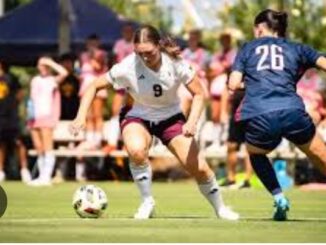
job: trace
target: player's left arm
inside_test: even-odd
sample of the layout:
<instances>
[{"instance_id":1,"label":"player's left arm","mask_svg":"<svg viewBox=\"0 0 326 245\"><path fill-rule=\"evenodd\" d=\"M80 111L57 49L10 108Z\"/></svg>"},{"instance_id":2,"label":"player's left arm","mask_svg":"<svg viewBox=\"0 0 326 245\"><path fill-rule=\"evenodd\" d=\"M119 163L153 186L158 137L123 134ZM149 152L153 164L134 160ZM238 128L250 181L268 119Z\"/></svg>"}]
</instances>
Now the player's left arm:
<instances>
[{"instance_id":1,"label":"player's left arm","mask_svg":"<svg viewBox=\"0 0 326 245\"><path fill-rule=\"evenodd\" d=\"M228 83L228 88L233 91L237 90L238 89L244 89L245 87L243 80L243 76L242 72L236 70L231 72L230 77Z\"/></svg>"},{"instance_id":2,"label":"player's left arm","mask_svg":"<svg viewBox=\"0 0 326 245\"><path fill-rule=\"evenodd\" d=\"M205 102L205 92L203 87L201 84L200 79L196 74L193 79L190 82L185 85L186 87L193 96L193 98L189 116L186 124L189 128L190 132L186 132L186 136L189 133L190 136L194 135L197 123L204 108Z\"/></svg>"}]
</instances>

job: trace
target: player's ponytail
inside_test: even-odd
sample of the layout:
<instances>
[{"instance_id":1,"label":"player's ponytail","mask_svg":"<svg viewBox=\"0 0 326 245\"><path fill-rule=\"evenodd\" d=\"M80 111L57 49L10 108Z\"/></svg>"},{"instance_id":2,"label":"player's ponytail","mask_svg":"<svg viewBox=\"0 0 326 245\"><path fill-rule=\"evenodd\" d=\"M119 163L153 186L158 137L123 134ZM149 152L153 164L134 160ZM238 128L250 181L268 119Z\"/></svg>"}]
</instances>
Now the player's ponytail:
<instances>
[{"instance_id":1,"label":"player's ponytail","mask_svg":"<svg viewBox=\"0 0 326 245\"><path fill-rule=\"evenodd\" d=\"M146 42L150 42L154 44L159 46L161 51L164 52L172 58L174 59L178 59L179 57L180 52L181 54L180 48L172 38L168 36L166 36L162 38L157 29L150 25L144 25L136 30L134 34L133 41L134 44Z\"/></svg>"},{"instance_id":2,"label":"player's ponytail","mask_svg":"<svg viewBox=\"0 0 326 245\"><path fill-rule=\"evenodd\" d=\"M172 58L174 59L178 59L180 58L181 50L180 48L172 38L168 36L161 38L160 42L159 43L161 51L166 53L167 54Z\"/></svg>"},{"instance_id":3,"label":"player's ponytail","mask_svg":"<svg viewBox=\"0 0 326 245\"><path fill-rule=\"evenodd\" d=\"M288 24L288 16L286 12L280 11L275 11L270 9L266 9L259 13L256 17L254 23L256 26L261 23L265 23L269 29L274 31L278 33L276 34L281 37L285 37Z\"/></svg>"}]
</instances>

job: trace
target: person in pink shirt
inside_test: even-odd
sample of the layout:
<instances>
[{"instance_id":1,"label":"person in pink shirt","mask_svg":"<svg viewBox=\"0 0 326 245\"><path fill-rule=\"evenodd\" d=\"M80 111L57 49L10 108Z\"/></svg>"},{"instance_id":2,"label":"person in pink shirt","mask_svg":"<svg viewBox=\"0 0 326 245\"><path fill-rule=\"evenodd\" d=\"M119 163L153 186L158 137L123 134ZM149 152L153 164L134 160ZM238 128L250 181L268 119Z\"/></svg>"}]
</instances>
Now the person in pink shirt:
<instances>
[{"instance_id":1,"label":"person in pink shirt","mask_svg":"<svg viewBox=\"0 0 326 245\"><path fill-rule=\"evenodd\" d=\"M122 38L118 39L115 43L113 48L113 52L116 58L116 62L118 63L122 61L125 57L132 53L134 49L133 46L132 40L134 29L132 24L128 22L123 25L121 34L122 36Z\"/></svg>"},{"instance_id":2,"label":"person in pink shirt","mask_svg":"<svg viewBox=\"0 0 326 245\"><path fill-rule=\"evenodd\" d=\"M101 49L100 48L100 41L97 35L93 34L88 37L86 41L86 51L80 55L80 64L81 72L80 76L81 80L81 85L79 95L82 97L84 93L89 85L98 77L107 71L107 52ZM88 115L86 135L86 141L83 143L89 148L96 148L100 146L102 141L103 117L103 109L106 99L108 95L106 90L101 90L96 94L96 98L93 103L90 111Z\"/></svg>"},{"instance_id":3,"label":"person in pink shirt","mask_svg":"<svg viewBox=\"0 0 326 245\"><path fill-rule=\"evenodd\" d=\"M206 75L206 71L209 63L209 58L210 60L209 54L204 47L201 41L202 35L201 31L197 29L189 31L188 47L183 50L180 56L185 60L190 63L193 68L197 73L201 79L201 84L205 92L206 98L208 95ZM189 114L192 98L192 96L182 84L178 91L178 95L181 101L181 107L183 112L186 116Z\"/></svg>"},{"instance_id":4,"label":"person in pink shirt","mask_svg":"<svg viewBox=\"0 0 326 245\"><path fill-rule=\"evenodd\" d=\"M107 154L113 150L117 149L118 143L120 137L119 116L120 109L122 108L126 100L125 95L125 90L121 89L115 91L112 102L111 112L111 116L110 121L106 130L107 145L103 149ZM116 64L120 62L134 51L134 47L132 41L134 30L134 28L131 22L127 22L123 25L121 33L122 37L116 41L113 48L113 52L115 57Z\"/></svg>"},{"instance_id":5,"label":"person in pink shirt","mask_svg":"<svg viewBox=\"0 0 326 245\"><path fill-rule=\"evenodd\" d=\"M31 82L30 99L28 108L29 116L28 125L30 129L33 143L38 155L37 160L37 164L39 172L39 177L31 182L30 185L34 186L51 185L51 178L55 163L55 157L53 153L53 130L59 120L60 114L60 97L58 84L63 81L68 74L66 69L48 57L42 57L38 60L37 67L39 74L32 78ZM58 74L52 75L52 70Z\"/></svg>"},{"instance_id":6,"label":"person in pink shirt","mask_svg":"<svg viewBox=\"0 0 326 245\"><path fill-rule=\"evenodd\" d=\"M232 39L231 35L227 33L224 33L219 37L219 41L221 46L221 50L212 55L207 74L207 77L209 81L209 89L211 101L211 118L214 124L214 128L218 136L222 135L221 129L222 130L220 118L221 118L221 98L224 93L227 93L226 88L226 84L230 70L236 55L236 49L232 48Z\"/></svg>"}]
</instances>

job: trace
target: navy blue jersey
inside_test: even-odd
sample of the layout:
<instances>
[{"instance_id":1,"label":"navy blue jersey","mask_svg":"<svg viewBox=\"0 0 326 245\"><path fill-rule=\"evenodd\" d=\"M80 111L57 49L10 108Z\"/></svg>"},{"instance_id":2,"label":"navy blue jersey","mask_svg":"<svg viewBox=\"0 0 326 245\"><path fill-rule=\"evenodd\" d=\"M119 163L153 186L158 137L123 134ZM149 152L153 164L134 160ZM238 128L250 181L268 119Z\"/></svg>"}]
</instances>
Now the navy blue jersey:
<instances>
[{"instance_id":1,"label":"navy blue jersey","mask_svg":"<svg viewBox=\"0 0 326 245\"><path fill-rule=\"evenodd\" d=\"M278 110L295 108L304 109L304 105L301 98L296 92L296 84L305 71L310 68L315 66L317 59L322 55L308 46L292 42L284 38L268 37L264 37L254 40L244 45L238 53L234 64L232 70L243 73L246 90L245 96L237 112L237 120L244 120L269 112Z\"/></svg>"}]
</instances>

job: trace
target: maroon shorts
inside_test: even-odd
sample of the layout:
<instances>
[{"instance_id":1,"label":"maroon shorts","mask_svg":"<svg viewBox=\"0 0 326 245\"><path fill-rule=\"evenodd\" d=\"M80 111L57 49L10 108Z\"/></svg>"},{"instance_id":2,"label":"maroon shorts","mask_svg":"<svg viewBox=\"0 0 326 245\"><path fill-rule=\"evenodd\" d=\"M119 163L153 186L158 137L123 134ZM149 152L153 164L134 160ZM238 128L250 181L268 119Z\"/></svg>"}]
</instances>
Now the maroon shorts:
<instances>
[{"instance_id":1,"label":"maroon shorts","mask_svg":"<svg viewBox=\"0 0 326 245\"><path fill-rule=\"evenodd\" d=\"M179 113L165 120L156 123L154 122L135 117L125 117L126 114L123 109L120 115L120 127L122 132L124 128L124 127L130 123L136 122L137 123L141 124L147 129L150 134L155 136L161 140L164 145L168 145L173 138L177 136L182 134L182 126L185 124L186 120L183 114Z\"/></svg>"}]
</instances>

